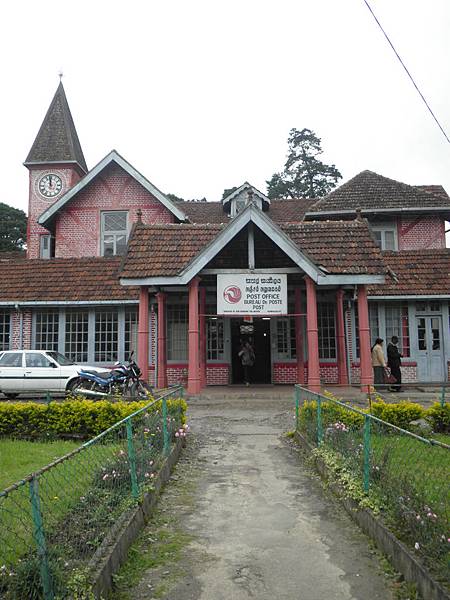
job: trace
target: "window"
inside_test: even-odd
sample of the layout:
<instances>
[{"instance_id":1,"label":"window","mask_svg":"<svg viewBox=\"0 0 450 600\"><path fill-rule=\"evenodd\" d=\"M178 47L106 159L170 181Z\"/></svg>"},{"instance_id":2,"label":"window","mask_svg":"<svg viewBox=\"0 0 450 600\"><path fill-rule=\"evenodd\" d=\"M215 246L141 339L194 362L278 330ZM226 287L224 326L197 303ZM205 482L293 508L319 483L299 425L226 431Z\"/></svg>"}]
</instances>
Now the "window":
<instances>
[{"instance_id":1,"label":"window","mask_svg":"<svg viewBox=\"0 0 450 600\"><path fill-rule=\"evenodd\" d=\"M131 352L137 353L137 327L138 323L137 312L134 308L133 310L125 310L125 329L124 350L125 360L129 359Z\"/></svg>"},{"instance_id":2,"label":"window","mask_svg":"<svg viewBox=\"0 0 450 600\"><path fill-rule=\"evenodd\" d=\"M379 336L379 326L378 309L378 305L373 303L369 303L369 322L370 332L371 346L373 346L376 340Z\"/></svg>"},{"instance_id":3,"label":"window","mask_svg":"<svg viewBox=\"0 0 450 600\"><path fill-rule=\"evenodd\" d=\"M277 351L279 357L287 359L296 359L296 346L295 323L295 318L288 318L278 318L276 321L276 329Z\"/></svg>"},{"instance_id":4,"label":"window","mask_svg":"<svg viewBox=\"0 0 450 600\"><path fill-rule=\"evenodd\" d=\"M0 367L22 367L22 352L9 352L4 354L4 355L0 357Z\"/></svg>"},{"instance_id":5,"label":"window","mask_svg":"<svg viewBox=\"0 0 450 600\"><path fill-rule=\"evenodd\" d=\"M52 254L52 238L50 234L46 235L41 235L40 238L40 255L39 255L41 259L47 259L51 258Z\"/></svg>"},{"instance_id":6,"label":"window","mask_svg":"<svg viewBox=\"0 0 450 600\"><path fill-rule=\"evenodd\" d=\"M70 311L72 310L66 312L65 319L65 355L75 362L88 362L88 337L89 315L88 311Z\"/></svg>"},{"instance_id":7,"label":"window","mask_svg":"<svg viewBox=\"0 0 450 600\"><path fill-rule=\"evenodd\" d=\"M395 223L387 223L385 224L375 224L371 225L372 231L376 239L378 244L382 250L398 250L397 236L397 232Z\"/></svg>"},{"instance_id":8,"label":"window","mask_svg":"<svg viewBox=\"0 0 450 600\"><path fill-rule=\"evenodd\" d=\"M111 363L118 360L118 315L117 311L105 311L95 311L95 351L94 356L95 362L106 362Z\"/></svg>"},{"instance_id":9,"label":"window","mask_svg":"<svg viewBox=\"0 0 450 600\"><path fill-rule=\"evenodd\" d=\"M128 215L126 211L112 211L108 212L103 212L101 216L101 252L102 256L120 255L125 253L127 241L128 227L127 228Z\"/></svg>"},{"instance_id":10,"label":"window","mask_svg":"<svg viewBox=\"0 0 450 600\"><path fill-rule=\"evenodd\" d=\"M185 361L188 357L188 320L187 305L168 305L167 310L167 356L168 360L178 360Z\"/></svg>"},{"instance_id":11,"label":"window","mask_svg":"<svg viewBox=\"0 0 450 600\"><path fill-rule=\"evenodd\" d=\"M59 311L55 310L50 310L48 311L38 312L35 316L35 349L40 350L47 350L58 351L59 320Z\"/></svg>"},{"instance_id":12,"label":"window","mask_svg":"<svg viewBox=\"0 0 450 600\"><path fill-rule=\"evenodd\" d=\"M0 351L9 350L10 346L11 322L10 313L6 311L0 311Z\"/></svg>"},{"instance_id":13,"label":"window","mask_svg":"<svg viewBox=\"0 0 450 600\"><path fill-rule=\"evenodd\" d=\"M54 364L48 358L42 354L37 352L35 353L25 353L25 357L26 367L35 368L53 368Z\"/></svg>"},{"instance_id":14,"label":"window","mask_svg":"<svg viewBox=\"0 0 450 600\"><path fill-rule=\"evenodd\" d=\"M386 339L386 346L393 336L397 336L399 340L399 348L405 358L410 355L408 312L407 305L397 304L386 304L385 309Z\"/></svg>"},{"instance_id":15,"label":"window","mask_svg":"<svg viewBox=\"0 0 450 600\"><path fill-rule=\"evenodd\" d=\"M335 319L335 304L331 302L318 302L318 330L319 352L319 359L336 359L336 342Z\"/></svg>"},{"instance_id":16,"label":"window","mask_svg":"<svg viewBox=\"0 0 450 600\"><path fill-rule=\"evenodd\" d=\"M223 360L224 356L224 321L220 318L210 318L206 320L207 336L207 360Z\"/></svg>"}]
</instances>

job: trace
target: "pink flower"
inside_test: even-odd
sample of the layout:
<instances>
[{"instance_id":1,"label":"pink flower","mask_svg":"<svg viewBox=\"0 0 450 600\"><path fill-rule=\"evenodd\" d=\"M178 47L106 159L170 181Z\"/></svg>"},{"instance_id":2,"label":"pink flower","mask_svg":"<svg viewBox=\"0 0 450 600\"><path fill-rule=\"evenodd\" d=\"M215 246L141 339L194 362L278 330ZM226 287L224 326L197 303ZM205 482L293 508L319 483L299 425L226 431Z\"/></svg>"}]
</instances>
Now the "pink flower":
<instances>
[{"instance_id":1,"label":"pink flower","mask_svg":"<svg viewBox=\"0 0 450 600\"><path fill-rule=\"evenodd\" d=\"M420 546L418 542L417 541L414 545L415 550L417 550L417 552L420 548Z\"/></svg>"},{"instance_id":2,"label":"pink flower","mask_svg":"<svg viewBox=\"0 0 450 600\"><path fill-rule=\"evenodd\" d=\"M179 437L180 435L178 431L175 433L175 437Z\"/></svg>"},{"instance_id":3,"label":"pink flower","mask_svg":"<svg viewBox=\"0 0 450 600\"><path fill-rule=\"evenodd\" d=\"M109 474L107 473L105 473L102 478L104 481L109 477Z\"/></svg>"}]
</instances>

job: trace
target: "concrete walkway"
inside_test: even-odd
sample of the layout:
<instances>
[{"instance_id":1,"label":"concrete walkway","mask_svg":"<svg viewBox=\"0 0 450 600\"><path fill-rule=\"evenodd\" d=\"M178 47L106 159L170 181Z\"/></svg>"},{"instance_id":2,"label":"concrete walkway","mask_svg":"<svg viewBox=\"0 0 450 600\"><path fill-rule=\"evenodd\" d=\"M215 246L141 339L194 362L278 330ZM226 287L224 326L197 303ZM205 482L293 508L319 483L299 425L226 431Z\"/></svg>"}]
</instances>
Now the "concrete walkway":
<instances>
[{"instance_id":1,"label":"concrete walkway","mask_svg":"<svg viewBox=\"0 0 450 600\"><path fill-rule=\"evenodd\" d=\"M161 510L179 515L177 527L190 536L191 541L183 551L181 561L164 569L150 569L136 588L129 591L130 598L150 600L164 578L178 573L161 597L167 600L361 600L387 600L392 598L375 553L370 549L368 540L344 513L337 502L326 494L319 481L307 471L296 449L283 438L282 433L293 427L292 399L279 400L275 403L266 399L229 399L225 400L194 400L189 403L189 420L192 432L187 448L159 504ZM183 488L188 484L192 487L191 500L187 505ZM145 535L152 536L151 523Z\"/></svg>"}]
</instances>

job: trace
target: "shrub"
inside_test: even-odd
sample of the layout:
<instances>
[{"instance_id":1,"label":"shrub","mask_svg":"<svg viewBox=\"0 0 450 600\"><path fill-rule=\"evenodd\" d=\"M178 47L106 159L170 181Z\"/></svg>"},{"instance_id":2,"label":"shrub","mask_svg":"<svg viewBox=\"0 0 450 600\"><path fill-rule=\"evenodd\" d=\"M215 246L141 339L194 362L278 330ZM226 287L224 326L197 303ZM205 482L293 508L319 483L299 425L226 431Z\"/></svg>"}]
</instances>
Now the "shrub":
<instances>
[{"instance_id":1,"label":"shrub","mask_svg":"<svg viewBox=\"0 0 450 600\"><path fill-rule=\"evenodd\" d=\"M321 405L322 423L324 427L325 427L336 422L344 423L349 429L354 430L361 428L364 421L363 415L354 412L332 402L326 401L322 401ZM317 401L307 401L302 405L299 416L301 425L317 421Z\"/></svg>"},{"instance_id":2,"label":"shrub","mask_svg":"<svg viewBox=\"0 0 450 600\"><path fill-rule=\"evenodd\" d=\"M117 402L82 400L70 400L61 403L55 402L44 404L30 402L0 403L0 436L24 437L29 438L79 436L86 438L93 437L148 404L148 402ZM181 410L183 423L185 422L186 402L182 399L173 399L167 401L169 415ZM156 412L161 409L161 402L157 402L151 409Z\"/></svg>"},{"instance_id":3,"label":"shrub","mask_svg":"<svg viewBox=\"0 0 450 600\"><path fill-rule=\"evenodd\" d=\"M450 433L450 404L446 403L442 407L440 403L436 402L426 412L426 418L431 424L434 432Z\"/></svg>"},{"instance_id":4,"label":"shrub","mask_svg":"<svg viewBox=\"0 0 450 600\"><path fill-rule=\"evenodd\" d=\"M376 402L372 404L372 415L391 424L406 430L411 430L410 422L421 418L425 416L425 411L423 407L418 404L409 402L402 402L395 404L389 404L382 402Z\"/></svg>"}]
</instances>

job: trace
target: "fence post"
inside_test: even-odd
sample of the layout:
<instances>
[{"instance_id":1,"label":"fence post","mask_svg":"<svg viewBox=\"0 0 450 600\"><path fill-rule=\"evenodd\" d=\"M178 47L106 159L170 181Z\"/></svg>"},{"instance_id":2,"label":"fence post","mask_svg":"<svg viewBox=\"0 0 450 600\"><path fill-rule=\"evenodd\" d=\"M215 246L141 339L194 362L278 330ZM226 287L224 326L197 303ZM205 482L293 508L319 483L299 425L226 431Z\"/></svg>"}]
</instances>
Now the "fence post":
<instances>
[{"instance_id":1,"label":"fence post","mask_svg":"<svg viewBox=\"0 0 450 600\"><path fill-rule=\"evenodd\" d=\"M167 402L165 396L162 400L162 418L163 440L163 451L166 456L169 452L170 446L169 437L169 433L167 423Z\"/></svg>"},{"instance_id":2,"label":"fence post","mask_svg":"<svg viewBox=\"0 0 450 600\"><path fill-rule=\"evenodd\" d=\"M363 451L364 455L363 460L363 479L364 491L367 492L369 491L370 479L370 439L371 419L369 415L365 415L364 423L363 446Z\"/></svg>"},{"instance_id":3,"label":"fence post","mask_svg":"<svg viewBox=\"0 0 450 600\"><path fill-rule=\"evenodd\" d=\"M296 424L295 428L297 432L299 428L299 411L300 393L300 389L296 384L295 389L295 420Z\"/></svg>"},{"instance_id":4,"label":"fence post","mask_svg":"<svg viewBox=\"0 0 450 600\"><path fill-rule=\"evenodd\" d=\"M137 479L135 447L134 449L133 438L132 425L131 418L129 418L126 423L127 434L127 438L128 456L130 468L131 480L131 489L133 498L137 499L139 495L139 489Z\"/></svg>"},{"instance_id":5,"label":"fence post","mask_svg":"<svg viewBox=\"0 0 450 600\"><path fill-rule=\"evenodd\" d=\"M323 440L322 416L321 396L318 393L317 396L317 438L318 446L320 446Z\"/></svg>"},{"instance_id":6,"label":"fence post","mask_svg":"<svg viewBox=\"0 0 450 600\"><path fill-rule=\"evenodd\" d=\"M47 391L46 394L46 404L48 405L51 401L51 396L49 391Z\"/></svg>"},{"instance_id":7,"label":"fence post","mask_svg":"<svg viewBox=\"0 0 450 600\"><path fill-rule=\"evenodd\" d=\"M445 385L442 386L441 395L441 407L444 408L445 406Z\"/></svg>"},{"instance_id":8,"label":"fence post","mask_svg":"<svg viewBox=\"0 0 450 600\"><path fill-rule=\"evenodd\" d=\"M53 584L48 561L48 557L42 519L38 486L38 479L34 476L29 483L30 498L32 510L32 516L34 528L34 538L37 548L40 567L40 571L41 579L45 600L54 600Z\"/></svg>"}]
</instances>

